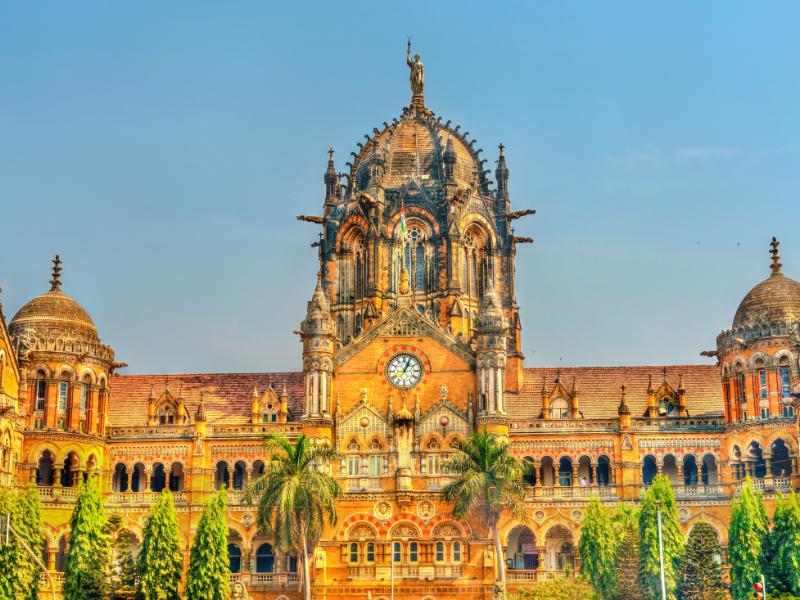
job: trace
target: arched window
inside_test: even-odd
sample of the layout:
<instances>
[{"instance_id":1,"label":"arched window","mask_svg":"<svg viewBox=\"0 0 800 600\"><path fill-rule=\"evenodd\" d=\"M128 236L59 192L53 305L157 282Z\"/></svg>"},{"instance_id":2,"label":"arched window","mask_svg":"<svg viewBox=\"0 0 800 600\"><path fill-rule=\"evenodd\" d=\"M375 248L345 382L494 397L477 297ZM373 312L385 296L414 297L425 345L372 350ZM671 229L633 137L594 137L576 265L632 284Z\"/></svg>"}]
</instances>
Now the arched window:
<instances>
[{"instance_id":1,"label":"arched window","mask_svg":"<svg viewBox=\"0 0 800 600\"><path fill-rule=\"evenodd\" d=\"M54 465L54 459L53 455L49 450L45 450L39 460L36 475L36 483L40 486L49 486L53 485Z\"/></svg>"},{"instance_id":2,"label":"arched window","mask_svg":"<svg viewBox=\"0 0 800 600\"><path fill-rule=\"evenodd\" d=\"M445 562L445 544L441 541L437 541L435 545L435 558L436 562Z\"/></svg>"},{"instance_id":3,"label":"arched window","mask_svg":"<svg viewBox=\"0 0 800 600\"><path fill-rule=\"evenodd\" d=\"M670 398L665 396L661 400L658 407L659 412L659 416L663 417L668 416L674 416L675 412L675 408L673 403Z\"/></svg>"},{"instance_id":4,"label":"arched window","mask_svg":"<svg viewBox=\"0 0 800 600\"><path fill-rule=\"evenodd\" d=\"M277 413L272 403L268 403L266 406L262 415L262 421L265 423L273 422L277 422Z\"/></svg>"},{"instance_id":5,"label":"arched window","mask_svg":"<svg viewBox=\"0 0 800 600\"><path fill-rule=\"evenodd\" d=\"M461 541L453 541L452 546L452 561L455 563L461 562L462 552L461 545Z\"/></svg>"},{"instance_id":6,"label":"arched window","mask_svg":"<svg viewBox=\"0 0 800 600\"><path fill-rule=\"evenodd\" d=\"M489 251L488 237L484 230L477 224L473 224L465 232L463 238L462 261L462 288L466 294L476 300L483 297L488 281L494 277Z\"/></svg>"},{"instance_id":7,"label":"arched window","mask_svg":"<svg viewBox=\"0 0 800 600\"><path fill-rule=\"evenodd\" d=\"M59 412L66 412L68 403L69 390L70 386L69 381L69 374L65 372L62 374L58 389L58 402L57 407Z\"/></svg>"},{"instance_id":8,"label":"arched window","mask_svg":"<svg viewBox=\"0 0 800 600\"><path fill-rule=\"evenodd\" d=\"M410 563L414 563L418 562L419 558L419 545L417 541L409 542L408 549L408 559Z\"/></svg>"},{"instance_id":9,"label":"arched window","mask_svg":"<svg viewBox=\"0 0 800 600\"><path fill-rule=\"evenodd\" d=\"M367 542L365 548L365 563L375 563L375 542Z\"/></svg>"},{"instance_id":10,"label":"arched window","mask_svg":"<svg viewBox=\"0 0 800 600\"><path fill-rule=\"evenodd\" d=\"M360 557L360 550L358 542L351 542L349 545L349 554L348 561L352 564L358 564Z\"/></svg>"},{"instance_id":11,"label":"arched window","mask_svg":"<svg viewBox=\"0 0 800 600\"><path fill-rule=\"evenodd\" d=\"M55 559L55 570L58 572L64 572L66 567L67 547L67 538L66 534L59 538L58 546L58 550Z\"/></svg>"},{"instance_id":12,"label":"arched window","mask_svg":"<svg viewBox=\"0 0 800 600\"><path fill-rule=\"evenodd\" d=\"M653 479L657 473L657 467L655 458L650 455L644 457L642 468L642 480L644 485L650 485Z\"/></svg>"},{"instance_id":13,"label":"arched window","mask_svg":"<svg viewBox=\"0 0 800 600\"><path fill-rule=\"evenodd\" d=\"M568 487L573 485L572 476L572 460L568 457L562 457L559 461L559 469L558 473L559 481L559 485L563 487Z\"/></svg>"},{"instance_id":14,"label":"arched window","mask_svg":"<svg viewBox=\"0 0 800 600\"><path fill-rule=\"evenodd\" d=\"M555 398L551 403L551 417L554 419L568 419L570 416L569 407L567 401L563 398Z\"/></svg>"},{"instance_id":15,"label":"arched window","mask_svg":"<svg viewBox=\"0 0 800 600\"><path fill-rule=\"evenodd\" d=\"M175 422L175 413L173 407L166 405L161 407L158 413L158 421L160 425L173 425Z\"/></svg>"},{"instance_id":16,"label":"arched window","mask_svg":"<svg viewBox=\"0 0 800 600\"><path fill-rule=\"evenodd\" d=\"M401 542L394 541L392 547L392 562L396 563L400 563L402 560L402 546Z\"/></svg>"},{"instance_id":17,"label":"arched window","mask_svg":"<svg viewBox=\"0 0 800 600\"><path fill-rule=\"evenodd\" d=\"M523 464L524 470L523 475L523 479L527 484L531 486L535 486L536 482L536 470L533 458L527 456L523 458Z\"/></svg>"},{"instance_id":18,"label":"arched window","mask_svg":"<svg viewBox=\"0 0 800 600\"><path fill-rule=\"evenodd\" d=\"M42 370L38 370L36 374L35 389L35 410L40 411L45 410L46 402L46 389L47 391L46 373Z\"/></svg>"},{"instance_id":19,"label":"arched window","mask_svg":"<svg viewBox=\"0 0 800 600\"><path fill-rule=\"evenodd\" d=\"M272 545L265 543L258 547L256 554L256 572L261 573L271 573L274 571L275 563L275 557Z\"/></svg>"},{"instance_id":20,"label":"arched window","mask_svg":"<svg viewBox=\"0 0 800 600\"><path fill-rule=\"evenodd\" d=\"M166 485L166 475L164 465L160 463L157 463L154 468L151 477L151 490L154 492L161 492Z\"/></svg>"},{"instance_id":21,"label":"arched window","mask_svg":"<svg viewBox=\"0 0 800 600\"><path fill-rule=\"evenodd\" d=\"M241 550L238 545L230 543L227 546L231 573L239 573L241 570L241 559L242 555Z\"/></svg>"},{"instance_id":22,"label":"arched window","mask_svg":"<svg viewBox=\"0 0 800 600\"><path fill-rule=\"evenodd\" d=\"M118 463L115 465L112 485L113 492L126 492L128 489L128 474L126 465L122 463Z\"/></svg>"},{"instance_id":23,"label":"arched window","mask_svg":"<svg viewBox=\"0 0 800 600\"><path fill-rule=\"evenodd\" d=\"M79 408L82 418L84 418L88 405L89 392L91 383L91 378L88 374L85 375L81 384Z\"/></svg>"}]
</instances>

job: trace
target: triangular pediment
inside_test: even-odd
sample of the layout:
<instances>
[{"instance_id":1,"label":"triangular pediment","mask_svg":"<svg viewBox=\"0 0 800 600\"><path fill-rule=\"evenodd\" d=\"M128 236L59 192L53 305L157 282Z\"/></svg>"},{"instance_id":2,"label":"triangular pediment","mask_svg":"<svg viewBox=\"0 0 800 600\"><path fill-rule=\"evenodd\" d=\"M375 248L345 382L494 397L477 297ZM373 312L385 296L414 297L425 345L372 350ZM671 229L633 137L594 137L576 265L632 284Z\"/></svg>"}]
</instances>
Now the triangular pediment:
<instances>
[{"instance_id":1,"label":"triangular pediment","mask_svg":"<svg viewBox=\"0 0 800 600\"><path fill-rule=\"evenodd\" d=\"M429 319L411 308L401 307L390 312L377 322L369 329L349 344L339 350L335 357L337 367L347 361L378 338L387 337L407 338L412 337L429 337L470 364L474 361L474 351L467 345L454 337L446 330L440 327Z\"/></svg>"}]
</instances>

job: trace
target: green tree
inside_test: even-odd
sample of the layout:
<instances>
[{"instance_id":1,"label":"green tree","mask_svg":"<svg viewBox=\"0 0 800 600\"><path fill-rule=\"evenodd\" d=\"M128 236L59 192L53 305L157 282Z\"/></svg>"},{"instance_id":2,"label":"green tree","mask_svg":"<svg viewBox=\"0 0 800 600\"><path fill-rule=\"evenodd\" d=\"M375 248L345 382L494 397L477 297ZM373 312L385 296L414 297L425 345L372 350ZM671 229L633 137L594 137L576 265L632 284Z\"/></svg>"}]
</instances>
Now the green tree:
<instances>
[{"instance_id":1,"label":"green tree","mask_svg":"<svg viewBox=\"0 0 800 600\"><path fill-rule=\"evenodd\" d=\"M35 485L30 485L15 494L11 523L16 535L11 545L15 556L13 574L15 580L13 599L18 600L30 600L38 598L38 591L39 577L42 569L25 546L35 553L39 553L44 543L44 537L42 529L41 509L38 491Z\"/></svg>"},{"instance_id":2,"label":"green tree","mask_svg":"<svg viewBox=\"0 0 800 600\"><path fill-rule=\"evenodd\" d=\"M769 536L769 540L762 562L768 565L767 572L768 578L767 587L773 594L782 593L789 593L800 596L800 507L797 496L792 492L789 498L784 498L781 494L777 494L774 516L774 526Z\"/></svg>"},{"instance_id":3,"label":"green tree","mask_svg":"<svg viewBox=\"0 0 800 600\"><path fill-rule=\"evenodd\" d=\"M751 585L760 578L762 566L762 548L769 532L768 523L760 494L755 493L749 477L742 486L739 497L733 499L730 519L728 551L730 564L731 594L734 600L745 600L751 597Z\"/></svg>"},{"instance_id":4,"label":"green tree","mask_svg":"<svg viewBox=\"0 0 800 600\"><path fill-rule=\"evenodd\" d=\"M256 501L258 505L258 522L261 532L272 539L276 550L284 552L297 552L301 558L303 570L303 593L306 600L311 600L310 560L322 534L326 521L333 526L337 523L336 502L342 495L342 489L324 467L339 456L329 444L313 445L307 436L300 434L294 444L282 435L266 435L264 442L268 457L264 472L249 485L245 493L246 501Z\"/></svg>"},{"instance_id":5,"label":"green tree","mask_svg":"<svg viewBox=\"0 0 800 600\"><path fill-rule=\"evenodd\" d=\"M656 475L642 500L639 523L640 543L640 578L647 598L654 600L661 600L660 562L657 515L660 508L662 519L662 531L664 562L664 575L666 586L667 598L672 600L676 599L677 581L677 572L683 553L683 538L678 519L677 510L670 480L664 476Z\"/></svg>"},{"instance_id":6,"label":"green tree","mask_svg":"<svg viewBox=\"0 0 800 600\"><path fill-rule=\"evenodd\" d=\"M680 587L682 600L725 600L727 594L722 575L721 550L716 532L708 523L700 522L693 527L688 538L680 571Z\"/></svg>"},{"instance_id":7,"label":"green tree","mask_svg":"<svg viewBox=\"0 0 800 600\"><path fill-rule=\"evenodd\" d=\"M616 532L616 550L615 561L616 569L615 600L640 600L646 596L640 582L640 545L639 522L639 510L624 504L615 511L612 521Z\"/></svg>"},{"instance_id":8,"label":"green tree","mask_svg":"<svg viewBox=\"0 0 800 600\"><path fill-rule=\"evenodd\" d=\"M18 600L33 600L38 598L38 582L41 571L38 561L31 556L31 552L40 554L44 541L38 492L33 485L14 493L7 489L0 491L0 514L10 516L11 526L14 532L9 535L9 544L0 548L0 598Z\"/></svg>"},{"instance_id":9,"label":"green tree","mask_svg":"<svg viewBox=\"0 0 800 600\"><path fill-rule=\"evenodd\" d=\"M134 534L123 527L123 517L118 514L111 514L108 519L108 526L112 541L112 560L109 595L111 600L132 600L135 596L137 577L137 564L134 549L138 542Z\"/></svg>"},{"instance_id":10,"label":"green tree","mask_svg":"<svg viewBox=\"0 0 800 600\"><path fill-rule=\"evenodd\" d=\"M71 520L68 542L69 548L66 559L65 577L63 587L64 600L103 600L108 594L111 554L111 543L96 476L91 476L80 486Z\"/></svg>"},{"instance_id":11,"label":"green tree","mask_svg":"<svg viewBox=\"0 0 800 600\"><path fill-rule=\"evenodd\" d=\"M602 506L599 496L592 494L584 521L579 542L579 552L581 559L580 572L604 598L613 598L616 579L615 557L616 549L616 537L614 527L608 510Z\"/></svg>"},{"instance_id":12,"label":"green tree","mask_svg":"<svg viewBox=\"0 0 800 600\"><path fill-rule=\"evenodd\" d=\"M444 469L454 478L442 491L444 500L453 505L453 513L456 518L463 518L473 510L485 519L491 531L494 542L498 579L505 585L505 562L497 524L504 509L520 522L528 520L524 508L525 486L522 481L525 466L510 453L508 444L484 428L469 437L445 464Z\"/></svg>"},{"instance_id":13,"label":"green tree","mask_svg":"<svg viewBox=\"0 0 800 600\"><path fill-rule=\"evenodd\" d=\"M138 557L138 571L137 600L180 600L179 590L183 565L183 558L178 529L178 522L175 510L172 493L168 488L164 488L150 512L145 525L142 543Z\"/></svg>"},{"instance_id":14,"label":"green tree","mask_svg":"<svg viewBox=\"0 0 800 600\"><path fill-rule=\"evenodd\" d=\"M206 502L191 548L186 588L184 593L187 600L230 600L230 567L227 549L228 530L225 515L227 500L226 492L223 488Z\"/></svg>"}]
</instances>

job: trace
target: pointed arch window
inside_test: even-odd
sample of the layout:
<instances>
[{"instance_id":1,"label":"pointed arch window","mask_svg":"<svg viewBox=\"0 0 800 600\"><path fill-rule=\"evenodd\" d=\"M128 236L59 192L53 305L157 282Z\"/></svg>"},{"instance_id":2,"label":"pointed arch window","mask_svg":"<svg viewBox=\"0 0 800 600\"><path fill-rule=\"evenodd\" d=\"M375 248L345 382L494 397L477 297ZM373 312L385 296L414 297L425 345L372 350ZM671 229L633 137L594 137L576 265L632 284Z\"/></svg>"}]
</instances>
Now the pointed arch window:
<instances>
[{"instance_id":1,"label":"pointed arch window","mask_svg":"<svg viewBox=\"0 0 800 600\"><path fill-rule=\"evenodd\" d=\"M158 421L160 425L173 425L175 422L175 412L172 406L166 405L161 407L158 413Z\"/></svg>"},{"instance_id":2,"label":"pointed arch window","mask_svg":"<svg viewBox=\"0 0 800 600\"><path fill-rule=\"evenodd\" d=\"M38 370L36 374L35 391L35 410L42 411L45 409L47 384L46 379L46 373L42 370Z\"/></svg>"}]
</instances>

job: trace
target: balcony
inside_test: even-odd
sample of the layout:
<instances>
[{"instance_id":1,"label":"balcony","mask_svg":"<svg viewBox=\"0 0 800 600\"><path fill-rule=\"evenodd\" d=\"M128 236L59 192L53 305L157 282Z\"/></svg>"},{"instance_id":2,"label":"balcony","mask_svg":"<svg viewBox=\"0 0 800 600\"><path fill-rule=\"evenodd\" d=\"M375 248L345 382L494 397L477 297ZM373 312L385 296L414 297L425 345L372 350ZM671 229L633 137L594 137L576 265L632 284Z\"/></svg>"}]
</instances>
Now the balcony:
<instances>
[{"instance_id":1,"label":"balcony","mask_svg":"<svg viewBox=\"0 0 800 600\"><path fill-rule=\"evenodd\" d=\"M751 480L754 490L766 493L783 492L787 492L792 489L791 478L787 477L770 477ZM735 489L735 494L738 495L741 491L744 482L738 482Z\"/></svg>"},{"instance_id":2,"label":"balcony","mask_svg":"<svg viewBox=\"0 0 800 600\"><path fill-rule=\"evenodd\" d=\"M44 486L38 486L40 501L44 503L54 503L59 502L74 503L78 492L78 487Z\"/></svg>"},{"instance_id":3,"label":"balcony","mask_svg":"<svg viewBox=\"0 0 800 600\"><path fill-rule=\"evenodd\" d=\"M153 504L159 496L160 492L147 491L139 492L112 492L106 496L106 504L114 506L140 506ZM175 504L186 504L188 500L186 492L182 491L172 492Z\"/></svg>"},{"instance_id":4,"label":"balcony","mask_svg":"<svg viewBox=\"0 0 800 600\"><path fill-rule=\"evenodd\" d=\"M347 477L345 488L348 492L373 491L382 490L381 481L382 483L381 477Z\"/></svg>"},{"instance_id":5,"label":"balcony","mask_svg":"<svg viewBox=\"0 0 800 600\"><path fill-rule=\"evenodd\" d=\"M249 589L257 589L284 588L297 587L299 583L299 573L287 573L232 573L230 576L231 583L236 582L241 582Z\"/></svg>"},{"instance_id":6,"label":"balcony","mask_svg":"<svg viewBox=\"0 0 800 600\"><path fill-rule=\"evenodd\" d=\"M673 484L672 487L675 498L687 499L696 498L721 497L724 496L722 484L713 484L679 485ZM645 493L650 486L648 485L641 485L640 496L644 496Z\"/></svg>"},{"instance_id":7,"label":"balcony","mask_svg":"<svg viewBox=\"0 0 800 600\"><path fill-rule=\"evenodd\" d=\"M589 486L534 486L528 489L526 496L526 500L552 500L582 498L588 498L593 495L596 494L602 498L612 498L616 497L617 491L615 486L611 485L593 485Z\"/></svg>"}]
</instances>

